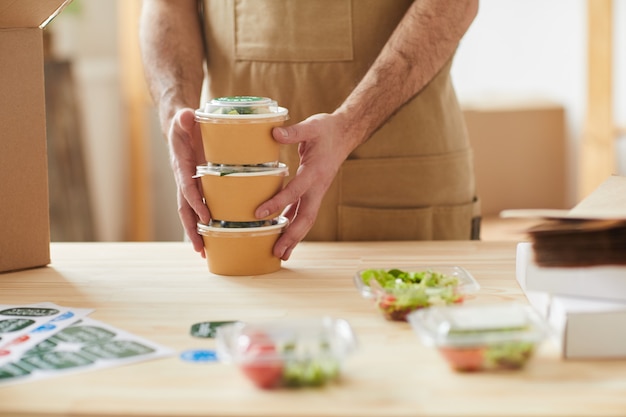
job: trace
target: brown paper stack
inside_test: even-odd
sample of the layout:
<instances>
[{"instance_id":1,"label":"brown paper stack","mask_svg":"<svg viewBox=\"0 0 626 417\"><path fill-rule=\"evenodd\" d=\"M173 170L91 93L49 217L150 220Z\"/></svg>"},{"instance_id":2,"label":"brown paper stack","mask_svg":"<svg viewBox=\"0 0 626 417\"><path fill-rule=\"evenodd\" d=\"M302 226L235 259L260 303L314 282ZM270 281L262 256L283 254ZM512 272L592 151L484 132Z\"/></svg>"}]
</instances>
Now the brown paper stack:
<instances>
[{"instance_id":1,"label":"brown paper stack","mask_svg":"<svg viewBox=\"0 0 626 417\"><path fill-rule=\"evenodd\" d=\"M544 217L545 221L527 230L532 242L535 263L540 266L549 267L572 267L606 265L626 265L626 177L611 176L592 193L571 210L509 210L501 213L502 217Z\"/></svg>"},{"instance_id":2,"label":"brown paper stack","mask_svg":"<svg viewBox=\"0 0 626 417\"><path fill-rule=\"evenodd\" d=\"M536 264L540 266L557 266L561 267L578 266L613 265L626 265L626 221L614 220L552 220L538 225L528 230L531 239Z\"/></svg>"}]
</instances>

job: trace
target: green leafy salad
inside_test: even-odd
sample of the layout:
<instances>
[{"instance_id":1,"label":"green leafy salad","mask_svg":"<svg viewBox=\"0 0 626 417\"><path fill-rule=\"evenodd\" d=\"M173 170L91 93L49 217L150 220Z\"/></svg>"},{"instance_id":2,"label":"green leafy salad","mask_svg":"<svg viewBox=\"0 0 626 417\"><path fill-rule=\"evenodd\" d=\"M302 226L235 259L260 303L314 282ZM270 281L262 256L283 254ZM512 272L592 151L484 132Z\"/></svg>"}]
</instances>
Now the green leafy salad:
<instances>
[{"instance_id":1,"label":"green leafy salad","mask_svg":"<svg viewBox=\"0 0 626 417\"><path fill-rule=\"evenodd\" d=\"M364 284L370 288L375 296L377 305L386 318L399 321L406 320L406 315L414 310L435 305L444 305L463 302L463 296L455 291L460 282L457 277L440 273L430 270L415 272L404 271L399 269L369 269L361 272L360 276Z\"/></svg>"},{"instance_id":2,"label":"green leafy salad","mask_svg":"<svg viewBox=\"0 0 626 417\"><path fill-rule=\"evenodd\" d=\"M305 347L300 347L297 343L288 344L283 347L283 354L285 361L283 376L283 384L289 387L310 386L319 386L323 385L328 381L336 378L339 374L340 365L338 359L333 356L329 345L321 342L318 349L311 351Z\"/></svg>"}]
</instances>

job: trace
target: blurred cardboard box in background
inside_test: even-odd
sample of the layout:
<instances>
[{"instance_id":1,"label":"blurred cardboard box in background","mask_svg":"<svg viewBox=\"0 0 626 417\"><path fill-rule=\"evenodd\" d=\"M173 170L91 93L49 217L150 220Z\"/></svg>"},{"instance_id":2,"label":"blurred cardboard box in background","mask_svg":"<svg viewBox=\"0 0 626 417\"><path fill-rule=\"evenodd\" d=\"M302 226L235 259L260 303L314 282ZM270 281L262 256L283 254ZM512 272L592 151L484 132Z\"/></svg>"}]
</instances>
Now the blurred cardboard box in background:
<instances>
[{"instance_id":1,"label":"blurred cardboard box in background","mask_svg":"<svg viewBox=\"0 0 626 417\"><path fill-rule=\"evenodd\" d=\"M49 202L48 197L44 77L43 27L71 0L0 0L0 93L0 272L43 266L50 262Z\"/></svg>"},{"instance_id":2,"label":"blurred cardboard box in background","mask_svg":"<svg viewBox=\"0 0 626 417\"><path fill-rule=\"evenodd\" d=\"M478 105L464 104L464 114L474 155L477 193L481 201L482 215L486 217L499 215L502 210L525 208L567 208L565 114L564 107L549 103L506 103L490 102Z\"/></svg>"}]
</instances>

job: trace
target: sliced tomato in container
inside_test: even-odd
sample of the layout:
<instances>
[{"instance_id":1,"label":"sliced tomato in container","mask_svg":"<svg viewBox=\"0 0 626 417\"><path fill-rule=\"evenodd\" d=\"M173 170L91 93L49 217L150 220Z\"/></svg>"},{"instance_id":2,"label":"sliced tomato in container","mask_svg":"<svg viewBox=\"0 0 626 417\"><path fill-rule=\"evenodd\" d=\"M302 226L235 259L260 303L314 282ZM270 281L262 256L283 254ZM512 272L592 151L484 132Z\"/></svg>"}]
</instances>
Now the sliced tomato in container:
<instances>
[{"instance_id":1,"label":"sliced tomato in container","mask_svg":"<svg viewBox=\"0 0 626 417\"><path fill-rule=\"evenodd\" d=\"M279 385L282 379L283 371L283 361L278 355L277 349L274 343L270 337L262 333L255 333L247 337L248 344L244 351L243 360L241 363L241 369L246 376L257 386L261 388L271 388Z\"/></svg>"},{"instance_id":2,"label":"sliced tomato in container","mask_svg":"<svg viewBox=\"0 0 626 417\"><path fill-rule=\"evenodd\" d=\"M459 371L472 372L481 370L483 366L483 362L484 358L483 353L483 348L479 347L458 348L456 347L439 347L439 351L442 355L449 363L452 368Z\"/></svg>"}]
</instances>

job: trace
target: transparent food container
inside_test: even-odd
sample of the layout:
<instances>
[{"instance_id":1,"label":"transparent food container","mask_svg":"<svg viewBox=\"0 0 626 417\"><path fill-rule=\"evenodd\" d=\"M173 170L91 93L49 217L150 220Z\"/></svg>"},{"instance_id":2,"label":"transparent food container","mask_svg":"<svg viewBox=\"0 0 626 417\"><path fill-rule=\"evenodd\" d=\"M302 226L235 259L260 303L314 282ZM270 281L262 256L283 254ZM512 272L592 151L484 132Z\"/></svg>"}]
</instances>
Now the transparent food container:
<instances>
[{"instance_id":1,"label":"transparent food container","mask_svg":"<svg viewBox=\"0 0 626 417\"><path fill-rule=\"evenodd\" d=\"M196 178L200 178L204 197L212 218L231 221L246 222L257 220L254 214L259 205L268 200L282 189L284 179L288 174L288 168L284 163L268 164L240 166L208 164L196 166ZM280 212L268 214L264 219L270 219L278 216Z\"/></svg>"},{"instance_id":2,"label":"transparent food container","mask_svg":"<svg viewBox=\"0 0 626 417\"><path fill-rule=\"evenodd\" d=\"M318 319L288 320L280 320L262 323L247 323L239 322L218 327L216 341L217 356L221 361L237 365L245 376L259 388L268 389L282 387L313 387L322 386L339 378L344 359L357 348L356 338L347 320L330 317L323 317Z\"/></svg>"},{"instance_id":3,"label":"transparent food container","mask_svg":"<svg viewBox=\"0 0 626 417\"><path fill-rule=\"evenodd\" d=\"M211 163L235 165L251 165L279 161L280 144L273 139L272 132L273 127L282 126L288 118L288 110L277 105L276 101L265 97L242 96L216 98L210 101L195 111L195 120L199 123L200 127L206 161Z\"/></svg>"},{"instance_id":4,"label":"transparent food container","mask_svg":"<svg viewBox=\"0 0 626 417\"><path fill-rule=\"evenodd\" d=\"M525 366L534 353L539 344L549 335L549 328L541 317L532 307L513 303L505 303L496 305L434 307L426 310L416 311L408 315L408 320L414 330L425 345L436 347L452 368L463 372L519 369Z\"/></svg>"},{"instance_id":5,"label":"transparent food container","mask_svg":"<svg viewBox=\"0 0 626 417\"><path fill-rule=\"evenodd\" d=\"M288 222L286 217L279 217L273 220L249 222L230 222L213 220L207 225L198 223L197 230L203 239L208 267L210 272L220 275L232 276L255 275L265 274L277 271L281 268L281 260L273 255L273 247Z\"/></svg>"},{"instance_id":6,"label":"transparent food container","mask_svg":"<svg viewBox=\"0 0 626 417\"><path fill-rule=\"evenodd\" d=\"M379 310L388 320L399 321L406 321L406 315L415 310L436 305L445 305L462 303L467 294L477 292L480 288L479 284L467 270L458 266L439 265L441 266L425 266L397 269L380 269L374 268L358 271L354 277L355 286L365 298L372 299Z\"/></svg>"}]
</instances>

